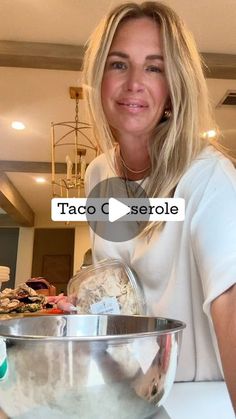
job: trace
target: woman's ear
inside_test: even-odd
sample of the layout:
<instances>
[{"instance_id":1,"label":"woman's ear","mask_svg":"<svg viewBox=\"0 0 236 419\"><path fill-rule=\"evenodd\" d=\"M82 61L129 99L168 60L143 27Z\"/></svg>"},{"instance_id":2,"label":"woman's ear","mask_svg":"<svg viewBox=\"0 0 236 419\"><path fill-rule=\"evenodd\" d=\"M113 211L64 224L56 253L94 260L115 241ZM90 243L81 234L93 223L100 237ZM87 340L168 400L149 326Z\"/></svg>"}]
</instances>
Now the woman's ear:
<instances>
[{"instance_id":1,"label":"woman's ear","mask_svg":"<svg viewBox=\"0 0 236 419\"><path fill-rule=\"evenodd\" d=\"M170 97L169 97L166 102L165 107L165 111L172 111L172 105Z\"/></svg>"}]
</instances>

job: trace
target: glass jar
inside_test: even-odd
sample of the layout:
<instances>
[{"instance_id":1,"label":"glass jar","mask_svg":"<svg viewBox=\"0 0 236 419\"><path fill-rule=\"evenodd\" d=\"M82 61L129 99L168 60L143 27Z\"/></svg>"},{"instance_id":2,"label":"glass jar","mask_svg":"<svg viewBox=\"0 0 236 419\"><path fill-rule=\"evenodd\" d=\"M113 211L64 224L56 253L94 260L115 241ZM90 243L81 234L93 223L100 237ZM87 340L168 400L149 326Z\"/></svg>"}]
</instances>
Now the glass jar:
<instances>
[{"instance_id":1,"label":"glass jar","mask_svg":"<svg viewBox=\"0 0 236 419\"><path fill-rule=\"evenodd\" d=\"M106 259L81 270L69 281L67 289L67 294L70 302L77 308L77 312L83 314L113 314L142 315L146 313L146 309L144 295L140 284L137 277L128 265L119 260L113 259Z\"/></svg>"}]
</instances>

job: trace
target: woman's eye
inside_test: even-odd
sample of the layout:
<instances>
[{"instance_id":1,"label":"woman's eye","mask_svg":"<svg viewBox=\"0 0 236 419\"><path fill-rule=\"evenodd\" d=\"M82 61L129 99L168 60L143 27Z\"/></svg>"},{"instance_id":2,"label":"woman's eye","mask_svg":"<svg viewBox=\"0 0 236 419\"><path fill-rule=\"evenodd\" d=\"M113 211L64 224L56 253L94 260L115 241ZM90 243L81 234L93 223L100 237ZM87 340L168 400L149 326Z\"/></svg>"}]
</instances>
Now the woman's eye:
<instances>
[{"instance_id":1,"label":"woman's eye","mask_svg":"<svg viewBox=\"0 0 236 419\"><path fill-rule=\"evenodd\" d=\"M159 66L151 65L147 67L146 70L150 72L162 73L163 71Z\"/></svg>"},{"instance_id":2,"label":"woman's eye","mask_svg":"<svg viewBox=\"0 0 236 419\"><path fill-rule=\"evenodd\" d=\"M128 67L127 66L124 62L118 61L114 61L116 62L112 62L109 64L109 68L119 70L124 70Z\"/></svg>"}]
</instances>

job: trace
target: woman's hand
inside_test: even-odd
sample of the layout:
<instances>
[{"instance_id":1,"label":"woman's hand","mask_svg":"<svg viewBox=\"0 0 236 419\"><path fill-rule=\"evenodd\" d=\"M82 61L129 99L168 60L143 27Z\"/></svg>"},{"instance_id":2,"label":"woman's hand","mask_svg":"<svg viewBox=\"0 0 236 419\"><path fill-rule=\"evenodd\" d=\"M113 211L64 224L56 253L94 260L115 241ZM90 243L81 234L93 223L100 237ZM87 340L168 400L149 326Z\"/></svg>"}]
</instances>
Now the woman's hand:
<instances>
[{"instance_id":1,"label":"woman's hand","mask_svg":"<svg viewBox=\"0 0 236 419\"><path fill-rule=\"evenodd\" d=\"M231 398L234 409L236 412L236 285L233 286L213 301L211 307L211 312L218 343L225 379Z\"/></svg>"}]
</instances>

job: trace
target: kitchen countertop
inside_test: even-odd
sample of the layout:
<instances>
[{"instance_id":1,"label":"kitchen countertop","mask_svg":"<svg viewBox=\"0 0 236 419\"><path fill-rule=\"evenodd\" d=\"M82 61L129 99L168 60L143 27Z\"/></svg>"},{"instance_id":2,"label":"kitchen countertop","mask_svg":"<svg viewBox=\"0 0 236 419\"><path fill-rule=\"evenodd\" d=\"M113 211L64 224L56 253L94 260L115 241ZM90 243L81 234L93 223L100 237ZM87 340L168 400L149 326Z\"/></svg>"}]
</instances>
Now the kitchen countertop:
<instances>
[{"instance_id":1,"label":"kitchen countertop","mask_svg":"<svg viewBox=\"0 0 236 419\"><path fill-rule=\"evenodd\" d=\"M164 405L156 415L148 419L235 419L235 415L230 401L226 386L224 382L190 382L186 383L175 383Z\"/></svg>"}]
</instances>

